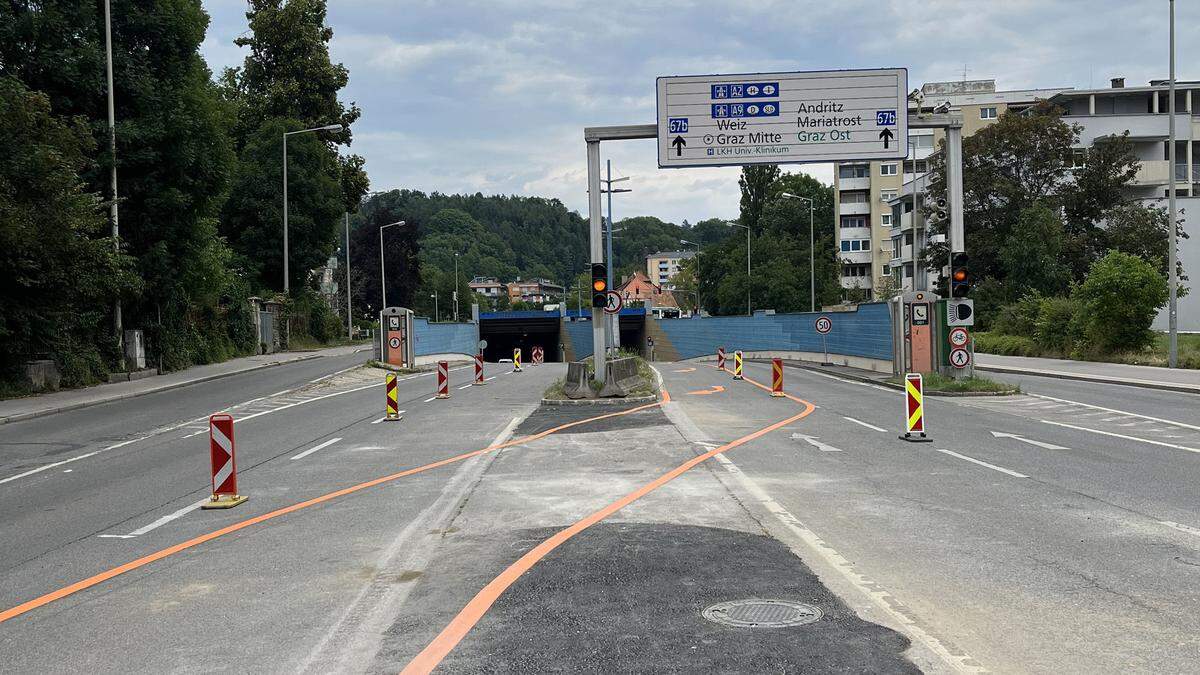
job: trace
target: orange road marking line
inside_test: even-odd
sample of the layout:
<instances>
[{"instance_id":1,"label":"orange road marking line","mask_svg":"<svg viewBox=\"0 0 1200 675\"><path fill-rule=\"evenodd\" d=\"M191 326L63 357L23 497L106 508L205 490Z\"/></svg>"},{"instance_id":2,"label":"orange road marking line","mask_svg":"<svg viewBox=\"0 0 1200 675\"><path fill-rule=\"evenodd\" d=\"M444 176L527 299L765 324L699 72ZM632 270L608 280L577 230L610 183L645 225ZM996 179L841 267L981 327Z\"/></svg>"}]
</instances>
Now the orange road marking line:
<instances>
[{"instance_id":1,"label":"orange road marking line","mask_svg":"<svg viewBox=\"0 0 1200 675\"><path fill-rule=\"evenodd\" d=\"M663 401L645 404L626 410L610 413L568 423L528 436L487 447L381 477L342 489L247 519L160 550L61 588L0 612L0 623L97 585L118 576L217 538L290 513L405 477L465 460L485 453L534 441L566 429L592 422L633 413L659 406L670 399L664 386L663 391Z\"/></svg>"},{"instance_id":2,"label":"orange road marking line","mask_svg":"<svg viewBox=\"0 0 1200 675\"><path fill-rule=\"evenodd\" d=\"M723 392L726 389L722 386L718 385L714 385L712 389L699 390L688 392L689 395L711 395L711 394Z\"/></svg>"},{"instance_id":3,"label":"orange road marking line","mask_svg":"<svg viewBox=\"0 0 1200 675\"><path fill-rule=\"evenodd\" d=\"M513 563L475 595L430 644L405 667L401 675L429 674L458 644L509 587L520 577L548 554L577 534L610 516L628 505L662 486L715 455L737 447L806 417L816 409L810 402L789 396L793 400L803 405L804 411L697 456L687 461L649 483L585 517L542 542ZM765 386L747 379L751 383L768 390Z\"/></svg>"}]
</instances>

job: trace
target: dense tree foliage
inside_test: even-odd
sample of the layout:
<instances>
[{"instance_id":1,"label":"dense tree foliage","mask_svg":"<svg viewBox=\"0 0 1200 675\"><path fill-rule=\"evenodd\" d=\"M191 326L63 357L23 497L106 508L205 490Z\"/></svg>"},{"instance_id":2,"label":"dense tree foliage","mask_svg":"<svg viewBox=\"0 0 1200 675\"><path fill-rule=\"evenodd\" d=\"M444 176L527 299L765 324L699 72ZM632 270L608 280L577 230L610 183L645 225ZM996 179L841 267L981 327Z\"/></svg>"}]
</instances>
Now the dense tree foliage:
<instances>
[{"instance_id":1,"label":"dense tree foliage","mask_svg":"<svg viewBox=\"0 0 1200 675\"><path fill-rule=\"evenodd\" d=\"M225 95L236 113L235 138L240 160L238 184L224 211L223 231L247 263L258 285L282 290L282 134L341 123L344 129L291 135L288 140L290 287L304 288L310 270L325 261L336 245L342 212L353 210L366 194L368 183L361 156L339 154L338 147L351 145L351 125L362 113L354 103L344 104L337 96L349 81L347 68L330 60L328 44L334 34L326 24L326 0L251 0L246 14L251 31L234 42L250 50L241 68L229 69L222 76ZM278 251L279 266L262 259ZM339 193L337 201L329 202L331 187ZM268 205L273 191L278 205Z\"/></svg>"},{"instance_id":2,"label":"dense tree foliage","mask_svg":"<svg viewBox=\"0 0 1200 675\"><path fill-rule=\"evenodd\" d=\"M60 364L66 385L83 384L104 377L116 346L109 323L109 310L114 299L137 288L129 258L116 254L98 194L87 191L78 173L90 164L95 142L82 118L67 122L52 115L47 96L30 91L14 78L0 75L0 152L7 160L0 163L0 268L6 272L0 291L0 379L12 380L25 359L51 357Z\"/></svg>"}]
</instances>

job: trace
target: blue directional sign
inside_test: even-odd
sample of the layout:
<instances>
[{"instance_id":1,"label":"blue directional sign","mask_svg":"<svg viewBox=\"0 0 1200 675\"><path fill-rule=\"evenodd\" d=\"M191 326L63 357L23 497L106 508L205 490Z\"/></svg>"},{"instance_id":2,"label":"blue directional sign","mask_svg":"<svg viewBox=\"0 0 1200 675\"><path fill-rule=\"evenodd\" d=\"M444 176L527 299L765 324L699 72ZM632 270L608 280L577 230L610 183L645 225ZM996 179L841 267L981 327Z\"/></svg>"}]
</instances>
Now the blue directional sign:
<instances>
[{"instance_id":1,"label":"blue directional sign","mask_svg":"<svg viewBox=\"0 0 1200 675\"><path fill-rule=\"evenodd\" d=\"M779 82L752 82L750 83L724 83L711 85L711 98L719 99L769 98L778 96L779 88Z\"/></svg>"},{"instance_id":2,"label":"blue directional sign","mask_svg":"<svg viewBox=\"0 0 1200 675\"><path fill-rule=\"evenodd\" d=\"M689 129L688 118L671 117L668 121L669 129L669 133L687 133Z\"/></svg>"},{"instance_id":3,"label":"blue directional sign","mask_svg":"<svg viewBox=\"0 0 1200 675\"><path fill-rule=\"evenodd\" d=\"M896 117L896 110L881 110L876 112L876 122L877 126L894 126L897 124Z\"/></svg>"},{"instance_id":4,"label":"blue directional sign","mask_svg":"<svg viewBox=\"0 0 1200 675\"><path fill-rule=\"evenodd\" d=\"M764 101L755 103L729 103L711 104L712 111L711 115L713 119L735 119L742 118L775 117L779 116L779 101Z\"/></svg>"}]
</instances>

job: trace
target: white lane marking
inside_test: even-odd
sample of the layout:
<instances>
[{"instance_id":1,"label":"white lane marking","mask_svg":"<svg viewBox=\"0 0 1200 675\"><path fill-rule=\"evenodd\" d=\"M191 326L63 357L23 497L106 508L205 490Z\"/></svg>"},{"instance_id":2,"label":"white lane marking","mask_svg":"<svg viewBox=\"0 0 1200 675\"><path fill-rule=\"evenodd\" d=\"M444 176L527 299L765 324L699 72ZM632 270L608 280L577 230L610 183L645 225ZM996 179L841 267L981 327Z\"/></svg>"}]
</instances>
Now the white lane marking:
<instances>
[{"instance_id":1,"label":"white lane marking","mask_svg":"<svg viewBox=\"0 0 1200 675\"><path fill-rule=\"evenodd\" d=\"M792 433L791 439L796 440L802 440L823 452L842 452L842 450L818 440L818 437L796 433Z\"/></svg>"},{"instance_id":2,"label":"white lane marking","mask_svg":"<svg viewBox=\"0 0 1200 675\"><path fill-rule=\"evenodd\" d=\"M469 383L464 385L457 387L458 390L461 390L468 389L473 386L473 383Z\"/></svg>"},{"instance_id":3,"label":"white lane marking","mask_svg":"<svg viewBox=\"0 0 1200 675\"><path fill-rule=\"evenodd\" d=\"M386 419L386 415L385 417L379 418L371 422L370 424L376 424L380 423Z\"/></svg>"},{"instance_id":4,"label":"white lane marking","mask_svg":"<svg viewBox=\"0 0 1200 675\"><path fill-rule=\"evenodd\" d=\"M1029 476L995 465L945 449L936 449L937 452L943 453L1002 473L1019 478L1028 478Z\"/></svg>"},{"instance_id":5,"label":"white lane marking","mask_svg":"<svg viewBox=\"0 0 1200 675\"><path fill-rule=\"evenodd\" d=\"M485 381L490 381L496 379L497 376L493 376L485 378Z\"/></svg>"},{"instance_id":6,"label":"white lane marking","mask_svg":"<svg viewBox=\"0 0 1200 675\"><path fill-rule=\"evenodd\" d=\"M1190 526L1171 521L1159 521L1159 523L1166 526L1188 534L1200 537L1200 528Z\"/></svg>"},{"instance_id":7,"label":"white lane marking","mask_svg":"<svg viewBox=\"0 0 1200 675\"><path fill-rule=\"evenodd\" d=\"M201 430L182 436L182 439L187 439L206 432L208 430L204 429L206 430Z\"/></svg>"},{"instance_id":8,"label":"white lane marking","mask_svg":"<svg viewBox=\"0 0 1200 675\"><path fill-rule=\"evenodd\" d=\"M434 396L424 400L423 403L427 403L436 400L436 395Z\"/></svg>"},{"instance_id":9,"label":"white lane marking","mask_svg":"<svg viewBox=\"0 0 1200 675\"><path fill-rule=\"evenodd\" d=\"M962 673L984 673L986 669L976 664L973 658L958 648L953 654L945 644L922 628L915 617L905 611L905 606L894 596L868 577L858 572L853 564L788 511L722 453L713 456L764 508L855 588L870 600L880 611L889 616L912 638L920 642L955 671ZM796 555L804 559L802 552L792 548Z\"/></svg>"},{"instance_id":10,"label":"white lane marking","mask_svg":"<svg viewBox=\"0 0 1200 675\"><path fill-rule=\"evenodd\" d=\"M180 509L175 512L164 516L156 520L151 523L131 532L128 536L138 536L149 532L190 512L199 508L209 500L206 498Z\"/></svg>"},{"instance_id":11,"label":"white lane marking","mask_svg":"<svg viewBox=\"0 0 1200 675\"><path fill-rule=\"evenodd\" d=\"M67 469L62 472L64 473L69 473L73 472L73 469Z\"/></svg>"},{"instance_id":12,"label":"white lane marking","mask_svg":"<svg viewBox=\"0 0 1200 675\"><path fill-rule=\"evenodd\" d=\"M1031 439L1015 434L995 431L990 431L994 438L1008 438L1039 447L1050 450L1068 450L1069 448L1046 442L1039 441Z\"/></svg>"},{"instance_id":13,"label":"white lane marking","mask_svg":"<svg viewBox=\"0 0 1200 675\"><path fill-rule=\"evenodd\" d=\"M342 440L342 438L334 438L295 455L290 458L292 460L296 460L301 459L311 454L336 443Z\"/></svg>"},{"instance_id":14,"label":"white lane marking","mask_svg":"<svg viewBox=\"0 0 1200 675\"><path fill-rule=\"evenodd\" d=\"M843 416L843 419L870 429L880 432L886 433L888 431L885 429L848 416Z\"/></svg>"},{"instance_id":15,"label":"white lane marking","mask_svg":"<svg viewBox=\"0 0 1200 675\"><path fill-rule=\"evenodd\" d=\"M184 507L170 514L165 515L152 522L125 535L109 534L103 534L97 536L101 538L115 538L124 539L133 538L145 534L185 515L199 508L208 501L208 497L199 501Z\"/></svg>"},{"instance_id":16,"label":"white lane marking","mask_svg":"<svg viewBox=\"0 0 1200 675\"><path fill-rule=\"evenodd\" d=\"M1041 420L1041 422L1057 426L1104 435L1140 442L1187 451L1195 453L1200 453L1200 449L1147 439L1079 426L1047 420Z\"/></svg>"},{"instance_id":17,"label":"white lane marking","mask_svg":"<svg viewBox=\"0 0 1200 675\"><path fill-rule=\"evenodd\" d=\"M1140 418L1159 422L1179 427L1182 427L1200 431L1200 426L1134 413L1124 411L1090 404L1083 403L1037 394L1028 394L1031 396L1043 399L1068 403L1097 410Z\"/></svg>"},{"instance_id":18,"label":"white lane marking","mask_svg":"<svg viewBox=\"0 0 1200 675\"><path fill-rule=\"evenodd\" d=\"M0 480L0 484L6 483L51 469L94 456L101 453L122 447L147 438L149 436L143 436L118 443L101 449L49 464L44 465Z\"/></svg>"}]
</instances>

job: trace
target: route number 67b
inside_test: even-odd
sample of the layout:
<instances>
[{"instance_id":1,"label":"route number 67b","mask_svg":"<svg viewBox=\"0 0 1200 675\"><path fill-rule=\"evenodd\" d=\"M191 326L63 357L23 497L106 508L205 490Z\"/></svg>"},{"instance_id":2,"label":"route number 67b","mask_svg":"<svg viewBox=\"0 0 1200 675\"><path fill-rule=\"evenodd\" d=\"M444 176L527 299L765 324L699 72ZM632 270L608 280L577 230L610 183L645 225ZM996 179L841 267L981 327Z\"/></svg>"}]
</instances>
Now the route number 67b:
<instances>
[{"instance_id":1,"label":"route number 67b","mask_svg":"<svg viewBox=\"0 0 1200 675\"><path fill-rule=\"evenodd\" d=\"M876 126L896 126L896 110L882 110L876 112Z\"/></svg>"},{"instance_id":2,"label":"route number 67b","mask_svg":"<svg viewBox=\"0 0 1200 675\"><path fill-rule=\"evenodd\" d=\"M669 118L669 133L675 134L680 133L686 133L689 129L688 118Z\"/></svg>"}]
</instances>

